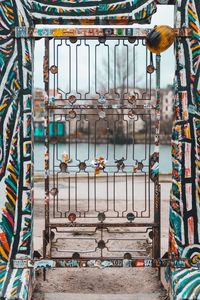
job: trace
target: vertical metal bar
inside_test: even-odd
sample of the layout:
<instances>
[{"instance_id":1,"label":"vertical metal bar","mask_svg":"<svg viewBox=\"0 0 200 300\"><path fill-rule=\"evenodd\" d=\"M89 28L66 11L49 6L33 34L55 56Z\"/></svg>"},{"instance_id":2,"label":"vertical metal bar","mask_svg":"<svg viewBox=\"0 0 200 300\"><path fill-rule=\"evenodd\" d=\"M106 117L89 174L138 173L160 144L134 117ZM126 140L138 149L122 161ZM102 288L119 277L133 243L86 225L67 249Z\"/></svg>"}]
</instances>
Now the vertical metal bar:
<instances>
[{"instance_id":1,"label":"vertical metal bar","mask_svg":"<svg viewBox=\"0 0 200 300\"><path fill-rule=\"evenodd\" d=\"M121 103L124 104L125 95L129 94L128 93L129 81L129 74L130 76L129 71L129 48L127 44L126 45L124 39L123 41L123 46L126 47L126 79L124 80L124 78L125 74L122 74L122 80L123 82L121 83L123 87L123 93L121 93L121 97L124 99L121 99ZM124 81L125 81L127 82L125 83ZM126 84L126 86L124 85Z\"/></svg>"},{"instance_id":2,"label":"vertical metal bar","mask_svg":"<svg viewBox=\"0 0 200 300\"><path fill-rule=\"evenodd\" d=\"M120 95L117 90L118 86L117 88L117 71L118 73L117 66L117 47L121 46L120 45L120 41L119 39L117 44L115 44L114 49L114 94L118 96L117 97L121 98L120 97Z\"/></svg>"},{"instance_id":3,"label":"vertical metal bar","mask_svg":"<svg viewBox=\"0 0 200 300\"><path fill-rule=\"evenodd\" d=\"M58 67L58 71L60 67L58 66L60 65L59 58L59 47L62 47L63 41L61 40L54 39L53 42L53 59L54 65ZM63 96L61 92L62 90L60 86L59 88L60 83L58 73L55 73L53 77L53 82L54 92L53 92L55 99L59 100L58 99L60 95L62 100ZM58 42L59 40L59 44Z\"/></svg>"},{"instance_id":4,"label":"vertical metal bar","mask_svg":"<svg viewBox=\"0 0 200 300\"><path fill-rule=\"evenodd\" d=\"M87 99L87 95L91 94L90 93L90 87L91 77L90 70L91 66L89 65L91 65L90 58L90 44L87 44L87 40L85 38L84 43L84 44L88 49L88 67L87 65L88 71L88 90L89 91L85 92L84 96L85 100Z\"/></svg>"},{"instance_id":5,"label":"vertical metal bar","mask_svg":"<svg viewBox=\"0 0 200 300\"><path fill-rule=\"evenodd\" d=\"M53 95L55 100L57 97L59 82L58 83L58 78L57 74L53 74ZM56 41L54 38L53 43L53 65L58 67L58 44L57 47L57 51L55 51L55 41ZM56 90L55 88L56 86ZM56 92L57 90L57 94ZM51 65L51 62L50 63Z\"/></svg>"},{"instance_id":6,"label":"vertical metal bar","mask_svg":"<svg viewBox=\"0 0 200 300\"><path fill-rule=\"evenodd\" d=\"M105 93L109 95L110 91L110 46L109 45L105 45L109 48L107 48L108 52L108 93Z\"/></svg>"},{"instance_id":7,"label":"vertical metal bar","mask_svg":"<svg viewBox=\"0 0 200 300\"><path fill-rule=\"evenodd\" d=\"M97 87L97 48L100 44L100 41L99 43L95 45L95 53L94 51L95 55L95 72L94 77L95 81L94 86L95 84L95 94L98 94Z\"/></svg>"},{"instance_id":8,"label":"vertical metal bar","mask_svg":"<svg viewBox=\"0 0 200 300\"><path fill-rule=\"evenodd\" d=\"M72 81L71 79L72 67L71 52L71 48L69 44L67 43L69 42L67 38L65 41L65 44L69 50L69 54L67 57L67 50L66 53L66 61L67 59L69 63L68 74L68 78L69 82L68 80L69 87L68 92L66 90L65 94L65 98L69 97L68 96L72 91ZM61 46L62 44L62 40L61 42L58 46ZM57 53L58 51L58 47L57 48Z\"/></svg>"},{"instance_id":9,"label":"vertical metal bar","mask_svg":"<svg viewBox=\"0 0 200 300\"><path fill-rule=\"evenodd\" d=\"M148 157L150 157L151 153L151 136L152 120L152 115L150 112L149 117L149 129L150 127L149 131L149 135L148 142L149 146L148 151ZM149 212L149 216L151 216L151 180L148 175L148 200Z\"/></svg>"},{"instance_id":10,"label":"vertical metal bar","mask_svg":"<svg viewBox=\"0 0 200 300\"><path fill-rule=\"evenodd\" d=\"M80 96L80 99L82 99L82 95L79 91L79 80L78 76L79 72L79 68L78 53L78 47L82 48L83 49L82 39L81 41L80 39L79 44L76 45L76 70L75 74L76 78L76 94Z\"/></svg>"},{"instance_id":11,"label":"vertical metal bar","mask_svg":"<svg viewBox=\"0 0 200 300\"><path fill-rule=\"evenodd\" d=\"M153 230L153 237L154 235L153 244L153 257L155 258L159 258L160 256L160 190L159 177L159 173L157 179L155 183L154 198L154 222L158 224ZM160 55L156 55L156 93L157 99L155 113L156 134L155 135L155 151L158 155L158 164L159 162L159 144L160 124L160 63L161 57Z\"/></svg>"},{"instance_id":12,"label":"vertical metal bar","mask_svg":"<svg viewBox=\"0 0 200 300\"><path fill-rule=\"evenodd\" d=\"M49 112L48 108L49 92L49 42L48 38L45 38L45 45L44 68L44 77L45 91L48 97L45 101L45 111L44 120L45 140L45 163L44 167L45 173L45 230L43 238L43 256L46 257L46 246L48 241L49 231Z\"/></svg>"}]
</instances>

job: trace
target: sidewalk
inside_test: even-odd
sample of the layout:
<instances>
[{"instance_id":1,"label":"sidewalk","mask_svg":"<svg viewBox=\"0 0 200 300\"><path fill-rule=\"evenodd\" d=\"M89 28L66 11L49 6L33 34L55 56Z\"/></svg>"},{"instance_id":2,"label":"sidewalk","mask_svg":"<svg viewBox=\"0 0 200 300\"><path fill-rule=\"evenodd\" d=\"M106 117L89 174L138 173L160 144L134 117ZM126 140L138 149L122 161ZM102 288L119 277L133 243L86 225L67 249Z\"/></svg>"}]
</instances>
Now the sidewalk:
<instances>
[{"instance_id":1,"label":"sidewalk","mask_svg":"<svg viewBox=\"0 0 200 300\"><path fill-rule=\"evenodd\" d=\"M44 293L43 295L39 294L35 294L34 296L34 300L81 300L130 300L160 300L160 293L155 293L150 294L148 293L127 294L82 294L62 293Z\"/></svg>"},{"instance_id":2,"label":"sidewalk","mask_svg":"<svg viewBox=\"0 0 200 300\"><path fill-rule=\"evenodd\" d=\"M37 300L88 300L159 300L163 293L161 285L158 279L158 273L157 269L149 268L116 268L96 269L84 268L77 269L57 269L47 270L47 279L44 283L41 273L37 280L36 288L33 299ZM167 251L168 243L168 216L170 191L171 185L170 180L170 176L162 176L161 179L161 257ZM35 249L42 249L42 238L41 234L44 227L44 189L43 181L38 180L35 185L35 199L34 232L34 239ZM61 194L67 191L66 190L63 184ZM138 193L143 189L138 184Z\"/></svg>"}]
</instances>

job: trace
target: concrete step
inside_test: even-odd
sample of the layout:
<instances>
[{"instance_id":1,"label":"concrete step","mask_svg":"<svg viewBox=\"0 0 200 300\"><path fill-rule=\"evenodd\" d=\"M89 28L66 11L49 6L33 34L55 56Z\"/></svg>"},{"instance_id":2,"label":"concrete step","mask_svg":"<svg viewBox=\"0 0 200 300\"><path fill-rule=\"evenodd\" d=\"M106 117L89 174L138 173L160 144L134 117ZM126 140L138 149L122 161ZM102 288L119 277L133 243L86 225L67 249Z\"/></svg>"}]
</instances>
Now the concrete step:
<instances>
[{"instance_id":1,"label":"concrete step","mask_svg":"<svg viewBox=\"0 0 200 300\"><path fill-rule=\"evenodd\" d=\"M63 293L34 293L33 298L31 299L36 300L158 300L160 299L159 295L161 294L156 292L154 293L150 292L152 293L146 293L126 294L83 294Z\"/></svg>"}]
</instances>

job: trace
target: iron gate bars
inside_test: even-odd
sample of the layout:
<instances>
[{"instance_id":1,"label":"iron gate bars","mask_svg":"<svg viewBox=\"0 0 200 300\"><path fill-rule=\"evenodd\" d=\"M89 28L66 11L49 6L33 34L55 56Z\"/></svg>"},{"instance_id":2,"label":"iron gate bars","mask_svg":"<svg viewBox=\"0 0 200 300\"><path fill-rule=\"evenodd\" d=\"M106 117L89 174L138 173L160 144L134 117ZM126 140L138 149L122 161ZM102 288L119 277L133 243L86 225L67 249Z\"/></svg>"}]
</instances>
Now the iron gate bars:
<instances>
[{"instance_id":1,"label":"iron gate bars","mask_svg":"<svg viewBox=\"0 0 200 300\"><path fill-rule=\"evenodd\" d=\"M84 38L72 37L45 39L44 79L46 92L48 97L45 103L45 127L46 133L45 144L46 148L45 161L45 220L44 243L44 257L79 258L92 258L96 259L134 257L160 257L160 189L158 171L159 156L160 86L160 56L156 56L156 65L153 64L145 46L145 39L139 38L100 37L94 34ZM138 64L143 56L142 63Z\"/></svg>"}]
</instances>

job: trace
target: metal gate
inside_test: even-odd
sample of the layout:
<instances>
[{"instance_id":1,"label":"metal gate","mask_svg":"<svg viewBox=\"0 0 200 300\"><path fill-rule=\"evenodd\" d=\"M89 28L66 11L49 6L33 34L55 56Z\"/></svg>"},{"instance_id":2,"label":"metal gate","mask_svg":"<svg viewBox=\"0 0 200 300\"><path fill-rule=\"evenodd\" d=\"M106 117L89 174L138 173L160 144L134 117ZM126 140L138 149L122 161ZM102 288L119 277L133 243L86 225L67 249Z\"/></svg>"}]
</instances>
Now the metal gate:
<instances>
[{"instance_id":1,"label":"metal gate","mask_svg":"<svg viewBox=\"0 0 200 300\"><path fill-rule=\"evenodd\" d=\"M77 259L87 261L91 263L108 259L111 264L120 264L120 259L143 258L160 258L160 191L158 162L159 164L159 135L160 109L159 105L160 69L160 56L153 57L146 48L144 36L134 36L130 34L131 29L108 29L91 29L77 30L72 36L61 38L45 39L44 79L47 96L45 107L46 150L45 157L45 223L44 240L44 257L66 259Z\"/></svg>"}]
</instances>

